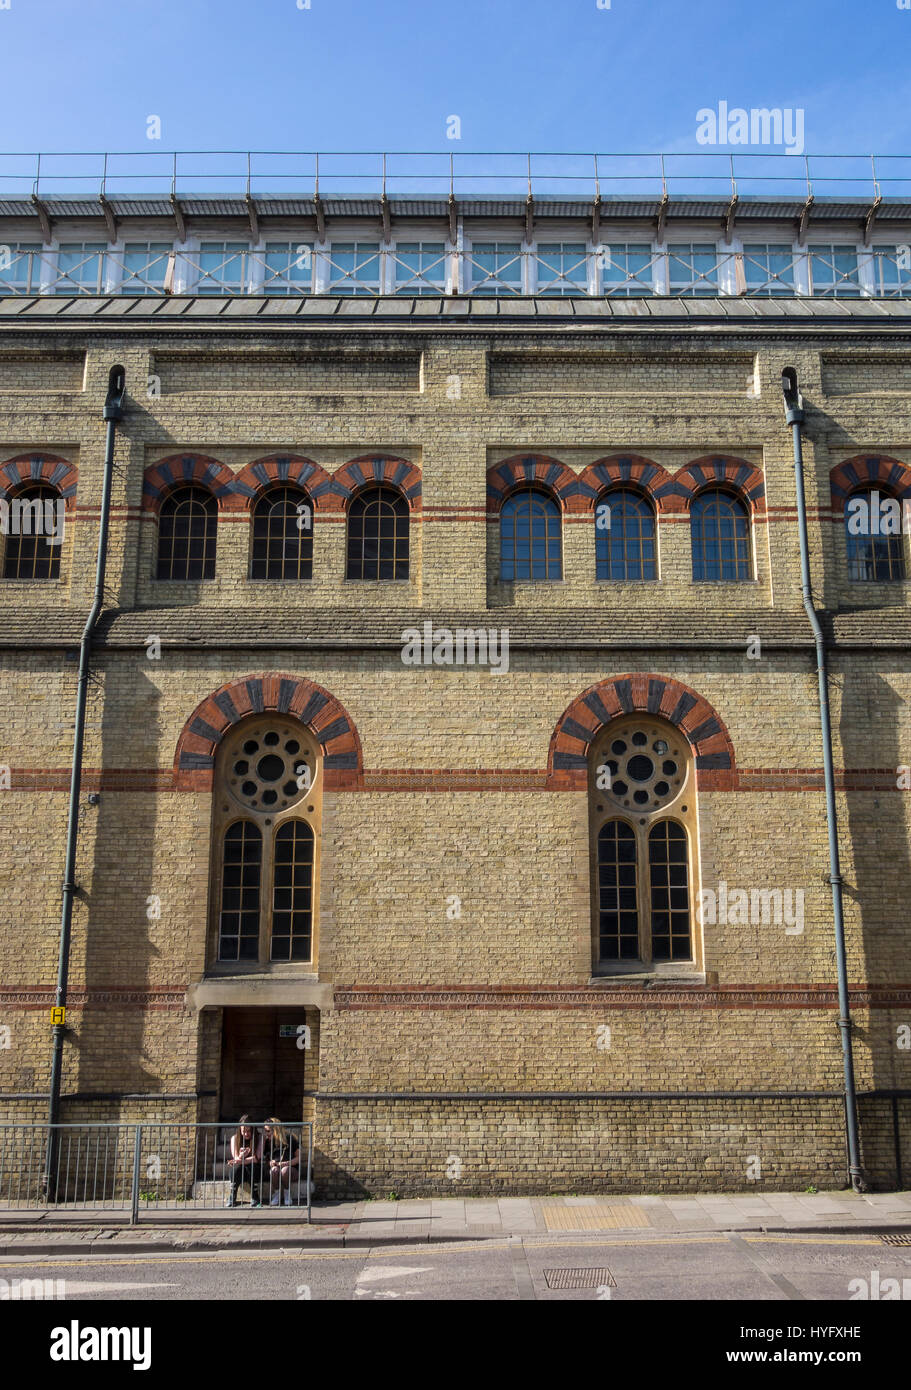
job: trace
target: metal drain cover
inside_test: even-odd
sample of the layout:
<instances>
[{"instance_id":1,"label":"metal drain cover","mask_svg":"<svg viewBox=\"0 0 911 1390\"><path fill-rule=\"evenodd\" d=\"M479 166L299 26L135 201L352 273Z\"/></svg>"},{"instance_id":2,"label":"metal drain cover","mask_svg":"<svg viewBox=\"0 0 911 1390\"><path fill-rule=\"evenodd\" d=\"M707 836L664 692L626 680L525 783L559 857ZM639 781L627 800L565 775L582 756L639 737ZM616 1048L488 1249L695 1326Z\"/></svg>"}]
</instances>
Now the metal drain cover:
<instances>
[{"instance_id":1,"label":"metal drain cover","mask_svg":"<svg viewBox=\"0 0 911 1390\"><path fill-rule=\"evenodd\" d=\"M543 1271L547 1287L553 1289L570 1289L606 1287L617 1287L616 1282L608 1267L591 1267L589 1268L569 1268L547 1269Z\"/></svg>"},{"instance_id":2,"label":"metal drain cover","mask_svg":"<svg viewBox=\"0 0 911 1390\"><path fill-rule=\"evenodd\" d=\"M904 1232L900 1233L892 1233L880 1234L880 1239L882 1243L892 1246L911 1246L911 1232Z\"/></svg>"}]
</instances>

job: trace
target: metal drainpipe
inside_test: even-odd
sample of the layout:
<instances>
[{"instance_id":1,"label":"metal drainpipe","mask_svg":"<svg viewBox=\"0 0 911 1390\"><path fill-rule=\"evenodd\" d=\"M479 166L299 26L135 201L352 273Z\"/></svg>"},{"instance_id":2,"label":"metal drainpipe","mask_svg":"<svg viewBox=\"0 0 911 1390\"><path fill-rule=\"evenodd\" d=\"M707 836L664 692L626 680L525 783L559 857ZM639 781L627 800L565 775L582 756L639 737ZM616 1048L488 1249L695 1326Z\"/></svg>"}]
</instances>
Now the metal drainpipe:
<instances>
[{"instance_id":1,"label":"metal drainpipe","mask_svg":"<svg viewBox=\"0 0 911 1390\"><path fill-rule=\"evenodd\" d=\"M125 369L119 365L111 367L103 415L107 428L94 598L81 638L80 649L62 903L55 1008L66 1008L69 958L78 833L78 816L91 645L96 623L103 605L116 425L122 418L125 387ZM57 1140L53 1126L58 1123L65 1023L54 1023L53 1030L45 1185L49 1192L52 1188L56 1162Z\"/></svg>"},{"instance_id":2,"label":"metal drainpipe","mask_svg":"<svg viewBox=\"0 0 911 1390\"><path fill-rule=\"evenodd\" d=\"M799 390L796 368L788 367L782 371L781 380L787 422L792 428L800 551L803 602L813 631L816 648L830 868L829 879L832 893L839 1005L838 1023L842 1041L849 1174L853 1190L860 1192L868 1190L860 1162L850 1009L848 992L837 818L834 780L825 639L811 593L802 452L801 427L804 420L803 399Z\"/></svg>"}]
</instances>

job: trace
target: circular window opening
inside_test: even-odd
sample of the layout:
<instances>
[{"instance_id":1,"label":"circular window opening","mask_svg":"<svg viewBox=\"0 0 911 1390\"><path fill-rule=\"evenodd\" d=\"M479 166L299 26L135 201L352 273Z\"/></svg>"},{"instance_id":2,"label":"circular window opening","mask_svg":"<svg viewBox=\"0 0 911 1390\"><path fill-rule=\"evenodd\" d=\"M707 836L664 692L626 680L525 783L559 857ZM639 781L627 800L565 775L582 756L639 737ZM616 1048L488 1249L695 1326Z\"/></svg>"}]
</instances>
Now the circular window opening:
<instances>
[{"instance_id":1,"label":"circular window opening","mask_svg":"<svg viewBox=\"0 0 911 1390\"><path fill-rule=\"evenodd\" d=\"M298 735L294 724L279 717L259 720L252 730L238 729L224 748L225 763L222 775L234 798L249 809L263 812L268 808L285 809L313 794L310 784L318 775L318 763L308 740Z\"/></svg>"},{"instance_id":2,"label":"circular window opening","mask_svg":"<svg viewBox=\"0 0 911 1390\"><path fill-rule=\"evenodd\" d=\"M602 791L618 806L633 806L649 813L657 812L675 801L687 783L688 775L687 755L676 740L665 734L660 719L653 721L646 716L634 715L623 720L614 731L607 731L605 743L600 745L593 769L600 776L606 770L610 772L606 787L598 786L596 779L591 789L599 799Z\"/></svg>"},{"instance_id":3,"label":"circular window opening","mask_svg":"<svg viewBox=\"0 0 911 1390\"><path fill-rule=\"evenodd\" d=\"M285 764L282 758L274 754L268 754L259 760L256 769L257 774L262 781L272 782L279 780L285 772Z\"/></svg>"}]
</instances>

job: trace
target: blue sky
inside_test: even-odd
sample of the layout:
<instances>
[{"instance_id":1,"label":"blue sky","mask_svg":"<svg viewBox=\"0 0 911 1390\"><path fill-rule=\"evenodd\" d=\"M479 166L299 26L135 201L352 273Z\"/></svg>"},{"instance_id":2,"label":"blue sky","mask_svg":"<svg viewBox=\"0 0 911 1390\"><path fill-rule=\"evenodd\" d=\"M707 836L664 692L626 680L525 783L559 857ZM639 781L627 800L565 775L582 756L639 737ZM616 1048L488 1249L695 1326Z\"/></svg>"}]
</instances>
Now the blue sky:
<instances>
[{"instance_id":1,"label":"blue sky","mask_svg":"<svg viewBox=\"0 0 911 1390\"><path fill-rule=\"evenodd\" d=\"M695 150L696 112L724 100L731 106L804 108L809 152L911 151L911 10L899 10L895 0L615 0L600 10L595 0L309 0L253 0L10 0L0 16L4 79L0 89L3 150L323 149L520 150ZM446 117L461 119L461 141L446 140ZM148 116L161 117L161 141L147 140Z\"/></svg>"}]
</instances>

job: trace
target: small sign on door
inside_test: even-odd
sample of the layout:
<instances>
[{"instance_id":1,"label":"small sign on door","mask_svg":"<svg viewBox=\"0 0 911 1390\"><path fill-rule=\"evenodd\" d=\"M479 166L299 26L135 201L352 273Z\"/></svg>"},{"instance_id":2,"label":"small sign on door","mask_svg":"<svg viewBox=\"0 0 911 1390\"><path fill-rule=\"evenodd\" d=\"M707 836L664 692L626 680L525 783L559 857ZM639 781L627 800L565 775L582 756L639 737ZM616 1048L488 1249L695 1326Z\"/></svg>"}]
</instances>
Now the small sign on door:
<instances>
[{"instance_id":1,"label":"small sign on door","mask_svg":"<svg viewBox=\"0 0 911 1390\"><path fill-rule=\"evenodd\" d=\"M301 1030L307 1025L303 1024L280 1024L279 1031L279 1036L283 1038L295 1038L300 1035Z\"/></svg>"}]
</instances>

